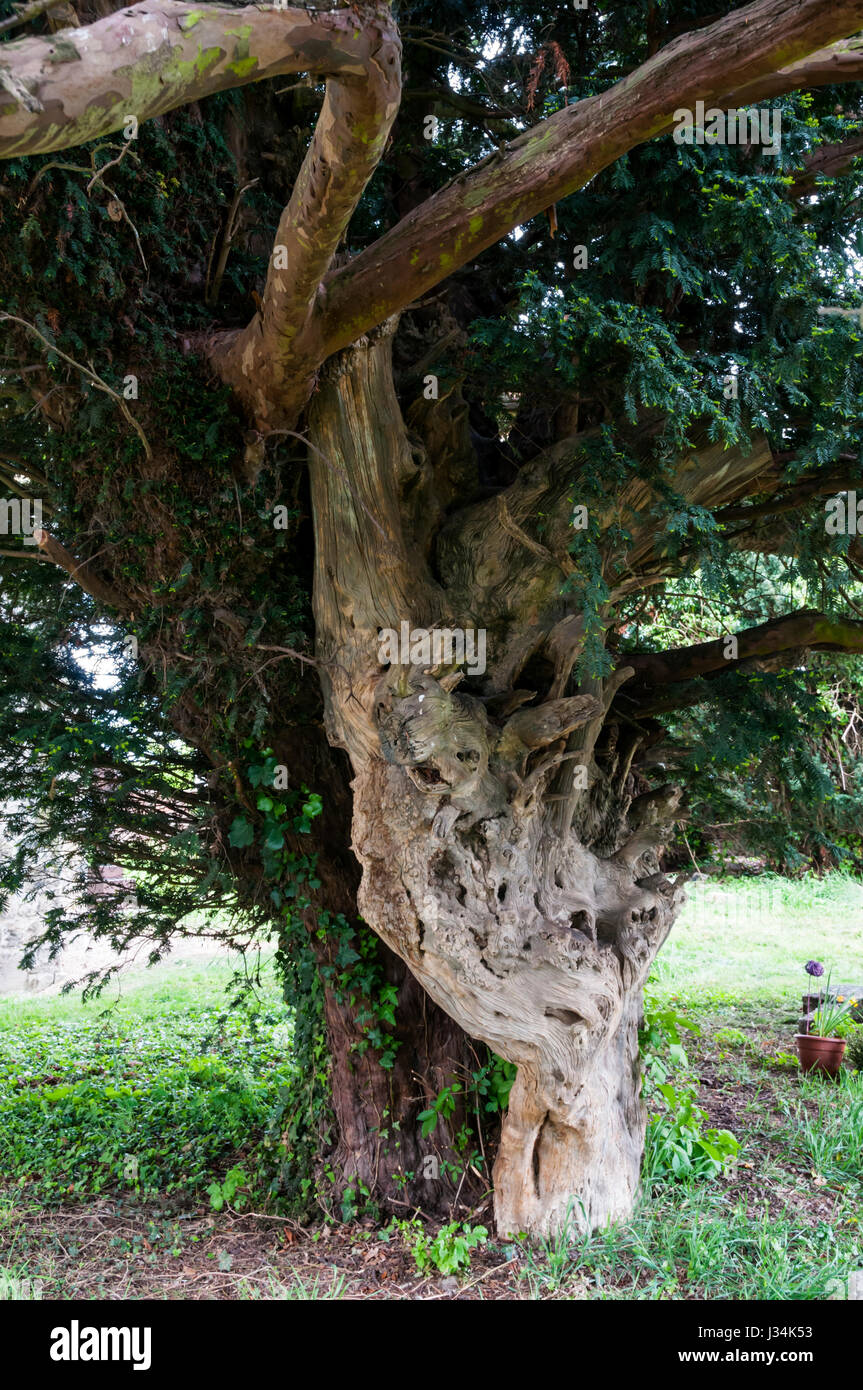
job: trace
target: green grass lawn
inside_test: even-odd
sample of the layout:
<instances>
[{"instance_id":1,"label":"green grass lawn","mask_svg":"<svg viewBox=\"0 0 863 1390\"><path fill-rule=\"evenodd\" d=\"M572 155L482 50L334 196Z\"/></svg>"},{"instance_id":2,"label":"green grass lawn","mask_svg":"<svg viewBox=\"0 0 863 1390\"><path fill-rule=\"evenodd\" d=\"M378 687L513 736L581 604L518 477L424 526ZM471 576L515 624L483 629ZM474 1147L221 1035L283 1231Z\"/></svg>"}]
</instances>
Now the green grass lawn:
<instances>
[{"instance_id":1,"label":"green grass lawn","mask_svg":"<svg viewBox=\"0 0 863 1390\"><path fill-rule=\"evenodd\" d=\"M736 999L793 1012L808 987L803 964L814 957L833 969L834 982L863 983L863 884L837 872L823 879L787 880L770 874L747 880L708 881L689 886L690 898L654 968L655 989L661 993L676 993L697 1007L709 1007L714 1000L728 1007Z\"/></svg>"},{"instance_id":2,"label":"green grass lawn","mask_svg":"<svg viewBox=\"0 0 863 1390\"><path fill-rule=\"evenodd\" d=\"M291 1025L270 967L249 1011L226 1009L231 962L171 962L126 979L119 997L82 1003L77 996L6 999L0 1010L0 1276L42 1278L46 1297L203 1297L274 1298L454 1296L431 1272L417 1273L407 1234L382 1230L372 1222L328 1223L306 1231L262 1216L277 1171L285 1108L301 1080L291 1067ZM680 1097L691 1091L697 1133L731 1131L740 1143L737 1161L723 1175L705 1159L680 1115L665 1109L654 1091L647 1168L655 1176L630 1223L584 1238L575 1232L537 1252L491 1240L475 1250L458 1286L462 1297L525 1299L817 1299L837 1295L851 1271L863 1268L863 1077L846 1068L839 1084L800 1075L794 1058L793 1023L806 982L802 964L813 956L832 968L836 981L863 978L863 885L837 874L826 880L709 882L694 894L657 964L649 989L652 1007L680 1011L697 1029L683 1034L689 1063L669 1076Z\"/></svg>"},{"instance_id":3,"label":"green grass lawn","mask_svg":"<svg viewBox=\"0 0 863 1390\"><path fill-rule=\"evenodd\" d=\"M226 1002L226 991L240 963L239 956L224 954L202 962L196 958L168 959L157 967L129 970L120 981L110 984L99 998L82 1001L80 993L47 993L31 996L20 994L0 999L0 1027L5 1029L32 1022L77 1023L101 1017L114 1020L146 1019L170 1012L180 1015L188 1008L210 1007L222 1011ZM281 995L270 964L264 964L259 997L274 1005Z\"/></svg>"}]
</instances>

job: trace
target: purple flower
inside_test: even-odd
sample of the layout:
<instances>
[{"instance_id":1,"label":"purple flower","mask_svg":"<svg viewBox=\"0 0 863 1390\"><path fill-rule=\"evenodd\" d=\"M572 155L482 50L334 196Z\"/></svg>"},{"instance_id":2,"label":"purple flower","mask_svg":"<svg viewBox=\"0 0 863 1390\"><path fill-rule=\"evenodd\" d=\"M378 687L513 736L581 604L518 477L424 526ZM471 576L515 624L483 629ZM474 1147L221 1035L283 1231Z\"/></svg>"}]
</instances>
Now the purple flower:
<instances>
[{"instance_id":1,"label":"purple flower","mask_svg":"<svg viewBox=\"0 0 863 1390\"><path fill-rule=\"evenodd\" d=\"M824 973L824 966L819 961L811 960L806 963L805 968L806 972L811 976L816 977L821 977Z\"/></svg>"}]
</instances>

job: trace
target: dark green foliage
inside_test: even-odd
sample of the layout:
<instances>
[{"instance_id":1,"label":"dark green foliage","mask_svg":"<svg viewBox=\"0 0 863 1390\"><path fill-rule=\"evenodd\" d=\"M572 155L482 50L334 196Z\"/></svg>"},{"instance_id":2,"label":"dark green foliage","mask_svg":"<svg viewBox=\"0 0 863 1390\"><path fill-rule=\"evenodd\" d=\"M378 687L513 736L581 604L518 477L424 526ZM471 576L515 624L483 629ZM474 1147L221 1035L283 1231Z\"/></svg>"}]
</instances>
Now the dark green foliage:
<instances>
[{"instance_id":1,"label":"dark green foliage","mask_svg":"<svg viewBox=\"0 0 863 1390\"><path fill-rule=\"evenodd\" d=\"M234 1206L262 1200L277 1186L284 1151L275 1121L282 1095L293 1085L298 1071L288 1049L290 1031L280 1013L260 1007L247 1016L188 1003L179 1019L174 1005L155 1002L143 1012L57 1023L19 1022L0 1031L3 1123L0 1150L6 1182L24 1183L30 1195L53 1201L127 1189L139 1197L178 1194L202 1196L231 1169L243 1171L243 1189L232 1198Z\"/></svg>"},{"instance_id":2,"label":"dark green foliage","mask_svg":"<svg viewBox=\"0 0 863 1390\"><path fill-rule=\"evenodd\" d=\"M814 652L794 667L783 671L750 669L689 682L678 695L682 707L661 718L669 733L663 740L662 774L681 779L687 788L687 822L676 837L675 861L690 866L692 853L702 865L742 856L759 859L786 873L808 866L859 865L863 851L863 715L863 681L858 658ZM717 585L687 577L666 585L661 603L654 594L636 605L631 621L624 626L620 649L657 649L714 640L741 626L756 625L788 611L788 589L803 591L792 558L734 556L717 573ZM737 610L736 624L726 618L731 601Z\"/></svg>"},{"instance_id":3,"label":"dark green foliage","mask_svg":"<svg viewBox=\"0 0 863 1390\"><path fill-rule=\"evenodd\" d=\"M263 279L275 224L316 115L319 89L298 88L278 96L270 84L220 96L146 125L104 182L123 203L129 220L108 218L109 191L92 176L126 147L121 135L80 151L6 163L0 193L2 308L23 318L118 390L129 371L139 376L139 399L129 405L156 447L156 466L150 466L116 403L79 377L80 409L60 434L16 410L4 416L9 446L49 477L58 529L71 548L120 550L120 573L136 594L134 633L147 648L147 676L138 683L169 712L185 701L197 708L220 745L209 750L224 767L238 764L243 741L271 742L271 708L309 704L295 662L272 661L262 682L238 671L236 645L213 642L215 608L227 608L243 627L243 642L302 648L308 631L309 557L297 447L272 446L253 493L237 472L244 430L226 393L207 381L183 348L190 334L247 319ZM853 86L782 99L782 152L777 159L732 146L677 146L669 137L633 151L558 208L555 238L539 218L453 278L452 294L475 345L463 360L441 367L462 373L475 408L499 417L502 392L524 393L516 417L506 416L509 447L517 464L543 444L556 408L578 393L580 429L597 427L572 496L588 506L638 473L661 483L676 452L694 435L739 442L761 427L789 454L788 478L859 447L860 334L847 320L818 318L817 306L845 298L849 267L861 248L858 223L836 216L858 188L854 167L825 184L803 213L787 194L804 152L857 130L859 95ZM524 126L602 88L675 32L713 13L708 3L655 7L645 2L543 12L500 4L398 6L405 43L406 93L393 141L351 226L350 250L359 250L410 206ZM667 545L721 603L730 631L741 619L728 575L728 535L709 512L688 507L666 487ZM575 573L569 582L582 601L590 635L580 665L586 675L609 669L607 598L616 576L599 558L591 529L574 534ZM796 554L788 566L823 608L842 604L845 538L825 542L815 503L796 517ZM244 197L242 223L215 309L206 302L207 282L228 204L237 186L258 179ZM186 660L158 669L159 635L180 630ZM32 612L30 590L52 582L32 563L12 581ZM272 508L278 501L295 518L288 533L272 529ZM21 329L11 330L13 353L43 354ZM225 771L216 797L230 821L233 776ZM433 111L441 124L436 141L423 139L423 116ZM732 371L740 383L738 398L726 401L721 380ZM49 375L67 384L70 369L49 359ZM186 460L181 483L162 456ZM527 406L538 387L544 402L542 419ZM585 246L587 268L574 269L573 250ZM626 534L614 538L625 565ZM26 726L35 747L40 721ZM662 422L644 437L644 420Z\"/></svg>"}]
</instances>

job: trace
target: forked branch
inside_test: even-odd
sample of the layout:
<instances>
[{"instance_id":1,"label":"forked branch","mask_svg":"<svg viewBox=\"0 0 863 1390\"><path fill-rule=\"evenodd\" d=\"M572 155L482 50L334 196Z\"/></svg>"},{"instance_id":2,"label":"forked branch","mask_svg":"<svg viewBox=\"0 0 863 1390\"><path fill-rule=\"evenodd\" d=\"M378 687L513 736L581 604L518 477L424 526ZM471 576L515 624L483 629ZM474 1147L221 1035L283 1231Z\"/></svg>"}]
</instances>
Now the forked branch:
<instances>
[{"instance_id":1,"label":"forked branch","mask_svg":"<svg viewBox=\"0 0 863 1390\"><path fill-rule=\"evenodd\" d=\"M863 0L758 0L706 27L680 36L607 91L573 104L527 131L420 205L346 267L330 270L336 248L382 152L398 105L400 42L387 6L357 4L330 13L203 4L193 9L174 0L155 0L115 13L84 29L65 30L62 40L29 37L3 45L0 70L11 98L0 106L0 158L67 148L121 128L131 115L140 122L218 91L277 75L304 72L327 78L327 94L309 151L282 219L261 309L246 329L208 345L215 368L238 394L261 431L293 425L313 389L317 368L329 357L396 313L522 223L569 195L638 144L670 131L676 110L702 101L740 105L806 87L863 77L863 45L853 37L863 24Z\"/></svg>"}]
</instances>

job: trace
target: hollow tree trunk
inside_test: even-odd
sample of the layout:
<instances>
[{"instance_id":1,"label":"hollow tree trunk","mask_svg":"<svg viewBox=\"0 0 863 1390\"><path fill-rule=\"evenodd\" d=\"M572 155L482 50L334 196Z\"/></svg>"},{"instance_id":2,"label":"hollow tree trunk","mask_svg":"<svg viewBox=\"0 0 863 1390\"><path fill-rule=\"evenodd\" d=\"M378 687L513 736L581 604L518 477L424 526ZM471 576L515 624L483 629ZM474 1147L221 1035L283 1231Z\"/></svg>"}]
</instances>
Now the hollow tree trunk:
<instances>
[{"instance_id":1,"label":"hollow tree trunk","mask_svg":"<svg viewBox=\"0 0 863 1390\"><path fill-rule=\"evenodd\" d=\"M391 323L372 339L362 340L327 370L310 411L312 491L316 533L315 616L330 739L348 751L353 767L353 848L363 871L358 902L365 919L450 1017L519 1067L494 1172L498 1233L547 1234L559 1226L569 1206L576 1224L594 1226L629 1213L636 1190L644 1133L637 1058L637 1030L643 982L679 906L681 893L660 874L653 850L678 799L674 789L632 801L626 756L606 757L602 771L593 756L614 691L626 673L565 696L579 627L559 595L560 579L524 585L516 560L501 577L498 603L474 612L471 544L460 549L452 505L470 467L452 398L440 403L448 429L425 420L424 438L449 440L446 463L429 457L421 438L406 429L392 383ZM459 672L408 658L390 665L380 660L379 630L425 627L487 627L491 664L471 694L458 692ZM511 690L512 677L539 652L555 667L548 699L529 706L531 693ZM574 765L590 771L586 790L571 776ZM439 538L447 506L446 545Z\"/></svg>"}]
</instances>

